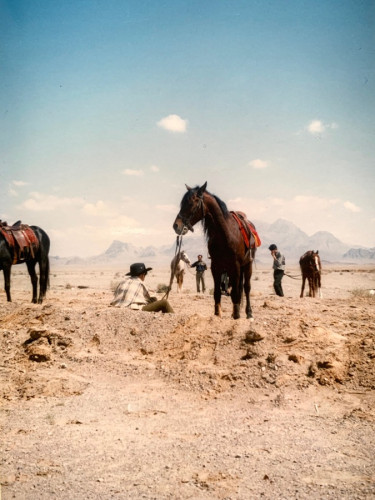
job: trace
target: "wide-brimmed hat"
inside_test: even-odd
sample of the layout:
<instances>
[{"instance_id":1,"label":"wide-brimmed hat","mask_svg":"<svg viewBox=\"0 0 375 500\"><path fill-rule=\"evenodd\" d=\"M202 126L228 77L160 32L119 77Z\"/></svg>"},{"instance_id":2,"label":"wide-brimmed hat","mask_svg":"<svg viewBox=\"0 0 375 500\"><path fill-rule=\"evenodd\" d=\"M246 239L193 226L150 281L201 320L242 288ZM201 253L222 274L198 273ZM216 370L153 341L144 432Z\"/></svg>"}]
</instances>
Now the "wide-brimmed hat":
<instances>
[{"instance_id":1,"label":"wide-brimmed hat","mask_svg":"<svg viewBox=\"0 0 375 500\"><path fill-rule=\"evenodd\" d=\"M152 268L146 268L145 264L143 263L135 263L130 266L130 273L129 271L126 275L134 276L138 276L142 274L147 274L148 271L152 270Z\"/></svg>"}]
</instances>

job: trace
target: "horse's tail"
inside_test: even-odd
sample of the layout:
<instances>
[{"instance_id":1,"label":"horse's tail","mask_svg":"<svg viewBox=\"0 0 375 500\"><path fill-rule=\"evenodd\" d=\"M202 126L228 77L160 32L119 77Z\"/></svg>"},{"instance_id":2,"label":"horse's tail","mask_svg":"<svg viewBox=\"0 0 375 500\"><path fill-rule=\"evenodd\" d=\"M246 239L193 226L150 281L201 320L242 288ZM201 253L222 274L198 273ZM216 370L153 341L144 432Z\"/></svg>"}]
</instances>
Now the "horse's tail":
<instances>
[{"instance_id":1,"label":"horse's tail","mask_svg":"<svg viewBox=\"0 0 375 500\"><path fill-rule=\"evenodd\" d=\"M50 263L49 258L47 255L46 268L46 289L49 289L50 287Z\"/></svg>"},{"instance_id":2,"label":"horse's tail","mask_svg":"<svg viewBox=\"0 0 375 500\"><path fill-rule=\"evenodd\" d=\"M41 261L39 265L40 267L40 294L43 298L50 286L50 264L48 255L41 260Z\"/></svg>"}]
</instances>

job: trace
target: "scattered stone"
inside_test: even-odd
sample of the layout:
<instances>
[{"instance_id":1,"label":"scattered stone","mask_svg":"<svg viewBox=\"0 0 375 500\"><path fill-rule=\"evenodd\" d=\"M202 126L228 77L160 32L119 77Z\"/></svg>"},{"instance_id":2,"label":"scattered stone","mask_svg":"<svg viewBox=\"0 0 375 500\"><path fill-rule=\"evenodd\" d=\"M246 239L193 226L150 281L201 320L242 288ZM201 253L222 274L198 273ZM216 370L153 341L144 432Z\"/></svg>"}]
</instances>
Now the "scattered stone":
<instances>
[{"instance_id":1,"label":"scattered stone","mask_svg":"<svg viewBox=\"0 0 375 500\"><path fill-rule=\"evenodd\" d=\"M245 335L245 342L248 343L253 343L258 342L264 339L264 336L252 329L250 329Z\"/></svg>"},{"instance_id":2,"label":"scattered stone","mask_svg":"<svg viewBox=\"0 0 375 500\"><path fill-rule=\"evenodd\" d=\"M51 353L50 348L47 347L42 345L38 345L34 346L30 346L27 350L27 352L31 361L40 362L46 362L51 360Z\"/></svg>"},{"instance_id":3,"label":"scattered stone","mask_svg":"<svg viewBox=\"0 0 375 500\"><path fill-rule=\"evenodd\" d=\"M301 364L303 358L302 357L302 356L295 354L291 354L288 356L288 360L295 362L293 363Z\"/></svg>"}]
</instances>

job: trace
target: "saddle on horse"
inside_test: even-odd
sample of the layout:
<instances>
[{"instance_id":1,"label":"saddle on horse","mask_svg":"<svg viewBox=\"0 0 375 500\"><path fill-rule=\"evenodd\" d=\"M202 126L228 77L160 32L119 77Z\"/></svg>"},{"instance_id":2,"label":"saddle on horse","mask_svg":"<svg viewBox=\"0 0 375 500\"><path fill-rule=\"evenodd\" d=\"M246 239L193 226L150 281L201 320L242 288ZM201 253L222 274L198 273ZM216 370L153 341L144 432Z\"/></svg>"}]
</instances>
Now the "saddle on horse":
<instances>
[{"instance_id":1,"label":"saddle on horse","mask_svg":"<svg viewBox=\"0 0 375 500\"><path fill-rule=\"evenodd\" d=\"M261 245L261 241L257 232L254 225L248 220L246 214L242 212L238 212L231 211L232 215L238 224L244 240L245 245L247 249L253 249L258 247Z\"/></svg>"},{"instance_id":2,"label":"saddle on horse","mask_svg":"<svg viewBox=\"0 0 375 500\"><path fill-rule=\"evenodd\" d=\"M13 252L13 264L25 262L30 257L34 258L39 246L39 241L33 230L29 226L18 221L10 227L7 223L0 220L0 231Z\"/></svg>"}]
</instances>

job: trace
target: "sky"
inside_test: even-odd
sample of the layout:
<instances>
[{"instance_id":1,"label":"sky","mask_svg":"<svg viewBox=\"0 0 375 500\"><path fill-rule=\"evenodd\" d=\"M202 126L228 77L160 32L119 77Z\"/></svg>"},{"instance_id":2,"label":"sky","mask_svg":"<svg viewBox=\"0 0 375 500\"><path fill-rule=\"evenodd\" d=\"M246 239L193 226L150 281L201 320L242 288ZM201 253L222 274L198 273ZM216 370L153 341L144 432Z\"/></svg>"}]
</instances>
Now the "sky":
<instances>
[{"instance_id":1,"label":"sky","mask_svg":"<svg viewBox=\"0 0 375 500\"><path fill-rule=\"evenodd\" d=\"M65 0L59 3L46 0L0 0L0 219L13 223L17 220L42 227L51 238L51 255L86 257L103 253L115 239L138 246L172 245L176 239L172 226L187 185L202 185L226 202L229 208L246 212L250 220L271 223L280 218L290 220L309 235L326 230L351 246L375 247L375 126L375 3L371 0L185 0Z\"/></svg>"}]
</instances>

